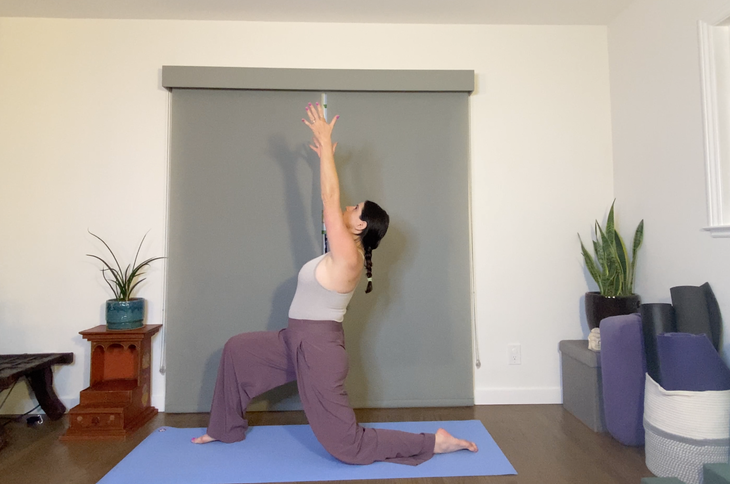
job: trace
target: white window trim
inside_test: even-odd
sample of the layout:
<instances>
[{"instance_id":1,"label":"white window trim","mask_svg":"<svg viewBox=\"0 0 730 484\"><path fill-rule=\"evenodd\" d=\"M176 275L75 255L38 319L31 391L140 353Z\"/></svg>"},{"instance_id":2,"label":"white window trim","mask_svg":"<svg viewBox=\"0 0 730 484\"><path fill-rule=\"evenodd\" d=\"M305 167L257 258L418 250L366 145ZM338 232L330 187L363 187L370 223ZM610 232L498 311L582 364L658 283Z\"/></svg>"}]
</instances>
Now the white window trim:
<instances>
[{"instance_id":1,"label":"white window trim","mask_svg":"<svg viewBox=\"0 0 730 484\"><path fill-rule=\"evenodd\" d=\"M730 1L722 9L707 16L698 22L703 102L704 138L708 218L708 226L703 229L709 232L714 237L730 237L730 214L723 209L723 197L730 197L730 193L723 193L723 176L730 176L730 159L724 160L721 148L723 140L723 132L728 132L729 126L721 126L721 118L719 110L717 85L718 81L717 57L720 53L715 48L720 26L730 17Z\"/></svg>"}]
</instances>

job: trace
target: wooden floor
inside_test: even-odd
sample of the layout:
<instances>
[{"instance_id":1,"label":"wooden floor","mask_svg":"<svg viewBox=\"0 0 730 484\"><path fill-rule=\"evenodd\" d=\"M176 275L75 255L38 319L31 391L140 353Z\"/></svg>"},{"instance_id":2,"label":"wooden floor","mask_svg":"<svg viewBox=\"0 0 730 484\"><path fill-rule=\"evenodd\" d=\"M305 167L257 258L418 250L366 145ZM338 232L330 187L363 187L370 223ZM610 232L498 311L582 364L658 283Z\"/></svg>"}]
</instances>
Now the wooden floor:
<instances>
[{"instance_id":1,"label":"wooden floor","mask_svg":"<svg viewBox=\"0 0 730 484\"><path fill-rule=\"evenodd\" d=\"M596 434L559 405L513 405L509 406L481 406L461 408L371 409L356 410L359 421L367 422L480 419L518 472L516 476L470 477L388 480L399 484L481 484L639 484L642 477L652 476L645 466L643 448L623 446L606 434ZM66 417L56 422L46 422L36 427L26 427L25 421L5 426L8 445L0 451L0 481L4 484L48 483L71 484L94 484L100 479L151 432L159 426L186 427L204 427L207 423L207 414L160 414L125 442L61 442L57 440L67 426ZM248 417L251 425L304 424L306 420L302 412L251 412ZM384 481L328 481L352 484L367 482L385 483Z\"/></svg>"}]
</instances>

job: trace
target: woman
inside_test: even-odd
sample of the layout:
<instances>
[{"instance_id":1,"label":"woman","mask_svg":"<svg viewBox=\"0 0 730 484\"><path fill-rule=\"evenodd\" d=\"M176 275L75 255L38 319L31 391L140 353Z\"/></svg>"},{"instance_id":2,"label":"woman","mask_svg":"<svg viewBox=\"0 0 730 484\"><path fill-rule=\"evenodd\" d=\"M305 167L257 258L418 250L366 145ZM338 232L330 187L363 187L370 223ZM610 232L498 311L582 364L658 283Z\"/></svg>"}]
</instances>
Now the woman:
<instances>
[{"instance_id":1,"label":"woman","mask_svg":"<svg viewBox=\"0 0 730 484\"><path fill-rule=\"evenodd\" d=\"M299 274L297 289L290 308L288 328L276 332L256 332L234 336L225 344L216 384L207 434L191 440L198 444L219 440L228 443L244 440L247 425L244 414L250 399L273 388L296 379L303 408L314 434L327 451L341 461L352 464L369 464L376 461L386 461L416 465L429 459L435 454L467 449L476 453L477 447L473 442L457 439L441 428L434 434L417 434L385 429L364 428L358 425L345 389L348 366L342 323L346 309L365 267L368 279L367 293L372 289L372 252L386 233L389 221L388 215L375 203L368 201L340 210L340 188L334 160L336 143L332 143L331 134L339 115L329 123L324 118L322 106L307 105L308 120L301 119L313 131L313 142L310 146L320 157L321 192L324 209L324 220L330 251L304 265Z\"/></svg>"}]
</instances>

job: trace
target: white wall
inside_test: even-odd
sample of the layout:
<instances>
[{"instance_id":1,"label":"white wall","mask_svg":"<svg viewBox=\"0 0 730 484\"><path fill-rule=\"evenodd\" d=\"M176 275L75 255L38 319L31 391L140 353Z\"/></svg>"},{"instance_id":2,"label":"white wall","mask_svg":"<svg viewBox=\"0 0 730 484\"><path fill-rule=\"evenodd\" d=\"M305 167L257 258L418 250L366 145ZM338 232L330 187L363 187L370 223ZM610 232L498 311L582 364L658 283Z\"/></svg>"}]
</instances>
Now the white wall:
<instances>
[{"instance_id":1,"label":"white wall","mask_svg":"<svg viewBox=\"0 0 730 484\"><path fill-rule=\"evenodd\" d=\"M474 69L478 85L470 101L476 318L482 365L474 374L477 403L535 403L560 401L559 341L587 336L580 300L588 286L580 259L576 231L588 236L593 219L603 217L613 195L607 36L605 27L364 25L219 22L64 20L0 18L0 225L3 234L0 255L0 353L74 351L76 364L56 369L56 390L68 406L77 404L79 391L88 385L89 344L76 333L103 322L102 305L108 294L95 264L83 254L100 249L86 232L87 228L100 234L128 258L144 232L150 230L144 256L164 254L165 237L168 92L160 87L160 67L166 65L381 69ZM140 294L150 302L148 323L164 322L164 264L157 264ZM17 413L32 408L25 386L18 387L0 413ZM164 409L164 375L154 371L153 405ZM522 366L507 366L507 344L522 344ZM162 337L155 340L153 369L159 367ZM630 213L630 200L623 201L622 212Z\"/></svg>"},{"instance_id":2,"label":"white wall","mask_svg":"<svg viewBox=\"0 0 730 484\"><path fill-rule=\"evenodd\" d=\"M701 230L708 222L706 198L698 31L697 22L729 5L728 0L638 0L609 26L609 48L615 170L615 188L623 227L633 228L641 217L645 219L645 240L637 275L638 288L645 302L670 302L669 289L674 286L710 283L725 315L724 332L728 331L730 310L730 239L714 238ZM724 356L728 362L728 341L725 337Z\"/></svg>"}]
</instances>

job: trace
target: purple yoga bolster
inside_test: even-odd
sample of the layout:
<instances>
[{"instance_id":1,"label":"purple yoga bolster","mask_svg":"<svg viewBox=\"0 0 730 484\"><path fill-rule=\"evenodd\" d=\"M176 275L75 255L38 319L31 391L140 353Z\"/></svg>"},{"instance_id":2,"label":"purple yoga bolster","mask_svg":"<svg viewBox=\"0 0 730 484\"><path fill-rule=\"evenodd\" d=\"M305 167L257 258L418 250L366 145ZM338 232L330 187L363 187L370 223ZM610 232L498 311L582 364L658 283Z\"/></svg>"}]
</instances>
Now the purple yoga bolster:
<instances>
[{"instance_id":1,"label":"purple yoga bolster","mask_svg":"<svg viewBox=\"0 0 730 484\"><path fill-rule=\"evenodd\" d=\"M706 335L697 335L685 333L668 333L657 336L657 345L662 381L661 385L665 390L698 391L717 391L730 390L730 371Z\"/></svg>"},{"instance_id":2,"label":"purple yoga bolster","mask_svg":"<svg viewBox=\"0 0 730 484\"><path fill-rule=\"evenodd\" d=\"M626 445L637 446L644 445L643 406L646 365L641 318L639 314L608 317L600 323L601 345L601 365L605 419L608 432L617 440Z\"/></svg>"}]
</instances>

